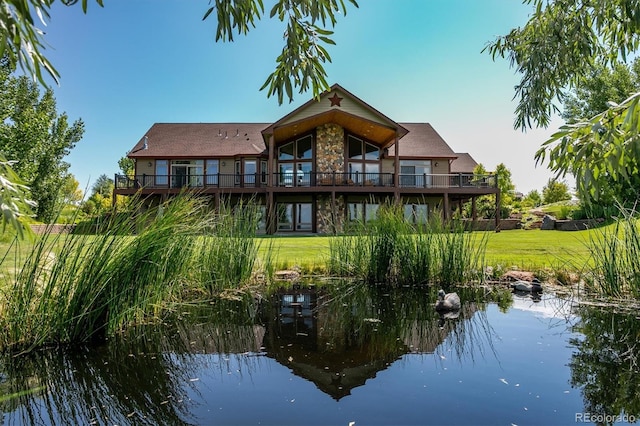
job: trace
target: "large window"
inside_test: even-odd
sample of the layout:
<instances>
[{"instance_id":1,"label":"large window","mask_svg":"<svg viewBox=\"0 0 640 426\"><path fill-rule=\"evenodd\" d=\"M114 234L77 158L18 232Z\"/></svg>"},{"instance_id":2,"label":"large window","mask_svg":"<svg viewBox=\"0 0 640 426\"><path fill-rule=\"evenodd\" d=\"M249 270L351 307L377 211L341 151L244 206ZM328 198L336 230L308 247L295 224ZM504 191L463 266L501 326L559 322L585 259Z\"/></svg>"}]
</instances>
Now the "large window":
<instances>
[{"instance_id":1,"label":"large window","mask_svg":"<svg viewBox=\"0 0 640 426\"><path fill-rule=\"evenodd\" d=\"M431 166L431 160L402 160L400 163L400 184L404 187L428 187L432 185Z\"/></svg>"},{"instance_id":2,"label":"large window","mask_svg":"<svg viewBox=\"0 0 640 426\"><path fill-rule=\"evenodd\" d=\"M215 159L206 159L206 185L214 185L212 186L218 185L219 164L219 160Z\"/></svg>"},{"instance_id":3,"label":"large window","mask_svg":"<svg viewBox=\"0 0 640 426\"><path fill-rule=\"evenodd\" d=\"M257 160L244 160L244 183L252 185L256 183L257 163Z\"/></svg>"},{"instance_id":4,"label":"large window","mask_svg":"<svg viewBox=\"0 0 640 426\"><path fill-rule=\"evenodd\" d=\"M311 173L313 170L313 139L312 135L308 135L301 138L283 145L278 150L278 158L279 184L283 186L309 186L311 183Z\"/></svg>"},{"instance_id":5,"label":"large window","mask_svg":"<svg viewBox=\"0 0 640 426\"><path fill-rule=\"evenodd\" d=\"M312 213L312 203L277 203L278 221L278 230L283 231L311 231L313 222Z\"/></svg>"},{"instance_id":6,"label":"large window","mask_svg":"<svg viewBox=\"0 0 640 426\"><path fill-rule=\"evenodd\" d=\"M156 185L168 185L168 160L156 160L155 165Z\"/></svg>"},{"instance_id":7,"label":"large window","mask_svg":"<svg viewBox=\"0 0 640 426\"><path fill-rule=\"evenodd\" d=\"M349 135L347 139L348 171L350 179L356 184L361 183L378 184L380 177L380 151L378 147L353 136Z\"/></svg>"},{"instance_id":8,"label":"large window","mask_svg":"<svg viewBox=\"0 0 640 426\"><path fill-rule=\"evenodd\" d=\"M178 188L186 186L193 187L199 187L203 186L203 170L204 160L174 160L171 164L171 186L174 188Z\"/></svg>"},{"instance_id":9,"label":"large window","mask_svg":"<svg viewBox=\"0 0 640 426\"><path fill-rule=\"evenodd\" d=\"M429 209L428 208L428 204L404 204L404 216L407 221L413 224L426 224L428 220Z\"/></svg>"},{"instance_id":10,"label":"large window","mask_svg":"<svg viewBox=\"0 0 640 426\"><path fill-rule=\"evenodd\" d=\"M234 165L235 171L235 185L241 185L254 186L258 181L256 178L258 172L257 168L257 164L258 164L256 159L245 159L241 162L240 160L236 160Z\"/></svg>"},{"instance_id":11,"label":"large window","mask_svg":"<svg viewBox=\"0 0 640 426\"><path fill-rule=\"evenodd\" d=\"M357 202L348 202L347 205L348 217L348 221L361 221L368 222L376 219L377 215L377 212L379 208L379 204L375 203Z\"/></svg>"}]
</instances>

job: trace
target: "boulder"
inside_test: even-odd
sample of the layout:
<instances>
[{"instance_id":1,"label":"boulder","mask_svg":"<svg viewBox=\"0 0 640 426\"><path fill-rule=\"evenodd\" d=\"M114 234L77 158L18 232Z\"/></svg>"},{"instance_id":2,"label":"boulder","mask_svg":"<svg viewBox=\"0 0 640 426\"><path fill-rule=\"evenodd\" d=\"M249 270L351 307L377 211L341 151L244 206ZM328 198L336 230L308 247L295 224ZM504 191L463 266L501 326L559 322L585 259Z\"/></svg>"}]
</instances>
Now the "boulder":
<instances>
[{"instance_id":1,"label":"boulder","mask_svg":"<svg viewBox=\"0 0 640 426\"><path fill-rule=\"evenodd\" d=\"M543 230L554 230L555 228L556 218L553 216L549 215L545 215L542 220L542 223L540 229Z\"/></svg>"},{"instance_id":2,"label":"boulder","mask_svg":"<svg viewBox=\"0 0 640 426\"><path fill-rule=\"evenodd\" d=\"M509 282L510 281L528 281L530 282L534 280L535 276L532 272L526 271L512 270L504 273L500 278L501 281L505 281Z\"/></svg>"}]
</instances>

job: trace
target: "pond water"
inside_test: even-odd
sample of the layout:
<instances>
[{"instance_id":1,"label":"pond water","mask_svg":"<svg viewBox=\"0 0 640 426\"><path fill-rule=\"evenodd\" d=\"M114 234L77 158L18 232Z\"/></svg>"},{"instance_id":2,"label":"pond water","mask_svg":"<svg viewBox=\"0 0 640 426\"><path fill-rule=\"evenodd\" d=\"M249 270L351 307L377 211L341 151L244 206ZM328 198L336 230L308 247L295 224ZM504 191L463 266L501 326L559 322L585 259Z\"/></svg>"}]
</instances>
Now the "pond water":
<instances>
[{"instance_id":1,"label":"pond water","mask_svg":"<svg viewBox=\"0 0 640 426\"><path fill-rule=\"evenodd\" d=\"M162 325L135 328L100 347L49 350L22 357L2 360L0 366L0 423L8 425L56 424L153 425L318 425L529 424L624 423L638 417L640 406L640 377L636 348L640 335L637 316L586 306L579 307L569 299L546 293L535 301L529 294L503 297L492 303L484 290L457 289L464 304L459 314L441 318L434 310L435 289L384 289L346 283L330 289L312 286L278 291L259 302L228 301L177 310L175 318Z\"/></svg>"}]
</instances>

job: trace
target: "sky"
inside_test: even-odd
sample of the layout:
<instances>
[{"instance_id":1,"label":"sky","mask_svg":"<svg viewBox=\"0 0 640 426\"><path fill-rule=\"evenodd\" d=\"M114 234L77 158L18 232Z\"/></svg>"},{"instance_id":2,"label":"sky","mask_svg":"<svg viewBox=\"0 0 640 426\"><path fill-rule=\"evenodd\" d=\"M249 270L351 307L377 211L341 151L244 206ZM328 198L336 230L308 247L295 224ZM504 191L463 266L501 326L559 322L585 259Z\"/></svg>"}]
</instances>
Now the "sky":
<instances>
[{"instance_id":1,"label":"sky","mask_svg":"<svg viewBox=\"0 0 640 426\"><path fill-rule=\"evenodd\" d=\"M309 100L312 93L295 94L294 101L281 104L259 89L275 67L275 60L282 49L285 24L268 16L273 1L265 0L266 15L248 35L234 35L234 42L215 42L215 13L203 22L202 18L209 6L209 0L104 0L104 8L90 0L86 16L78 4L69 8L55 2L45 28L46 55L61 75L59 85L52 84L59 113L66 112L70 120L83 119L85 135L66 159L81 188L89 192L93 182L103 173L110 177L119 172L118 163L155 122L274 122ZM505 59L494 60L482 49L498 36L526 23L531 8L517 0L359 0L359 9L348 4L346 16L340 15L332 37L337 45L328 47L333 62L326 64L329 84L337 83L396 122L429 122L455 152L467 152L490 171L503 162L510 171L517 191L525 194L534 189L540 191L553 175L544 164L536 167L534 153L562 122L556 117L548 129L514 130L514 88L520 78Z\"/></svg>"}]
</instances>

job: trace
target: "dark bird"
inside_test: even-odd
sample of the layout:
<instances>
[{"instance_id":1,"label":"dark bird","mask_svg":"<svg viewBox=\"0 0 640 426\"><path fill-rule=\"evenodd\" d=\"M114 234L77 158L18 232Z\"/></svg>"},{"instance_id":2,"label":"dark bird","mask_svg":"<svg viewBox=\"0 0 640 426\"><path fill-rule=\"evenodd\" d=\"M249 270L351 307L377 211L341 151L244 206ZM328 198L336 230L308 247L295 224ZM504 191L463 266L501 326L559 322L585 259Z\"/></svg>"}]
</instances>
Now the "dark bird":
<instances>
[{"instance_id":1,"label":"dark bird","mask_svg":"<svg viewBox=\"0 0 640 426\"><path fill-rule=\"evenodd\" d=\"M512 288L517 291L526 292L536 292L534 293L542 292L543 290L542 286L539 280L535 279L532 281L518 280L510 284Z\"/></svg>"}]
</instances>

